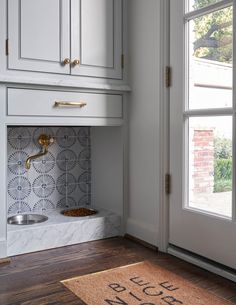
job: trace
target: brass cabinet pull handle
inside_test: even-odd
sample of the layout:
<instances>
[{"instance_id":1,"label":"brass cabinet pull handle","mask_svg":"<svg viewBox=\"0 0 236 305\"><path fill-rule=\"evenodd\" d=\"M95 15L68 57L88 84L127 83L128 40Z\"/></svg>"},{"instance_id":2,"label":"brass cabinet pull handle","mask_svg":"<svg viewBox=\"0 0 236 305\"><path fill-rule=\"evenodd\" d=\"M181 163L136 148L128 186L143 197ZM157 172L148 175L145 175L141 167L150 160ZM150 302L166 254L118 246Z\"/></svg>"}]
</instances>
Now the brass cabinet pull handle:
<instances>
[{"instance_id":1,"label":"brass cabinet pull handle","mask_svg":"<svg viewBox=\"0 0 236 305\"><path fill-rule=\"evenodd\" d=\"M87 104L87 103L82 101L78 102L61 101L60 101L55 101L54 106L55 107L75 107L82 108L86 106Z\"/></svg>"},{"instance_id":2,"label":"brass cabinet pull handle","mask_svg":"<svg viewBox=\"0 0 236 305\"><path fill-rule=\"evenodd\" d=\"M79 59L75 59L73 62L73 64L74 66L79 65L80 65L80 60Z\"/></svg>"},{"instance_id":3,"label":"brass cabinet pull handle","mask_svg":"<svg viewBox=\"0 0 236 305\"><path fill-rule=\"evenodd\" d=\"M63 62L64 66L65 65L71 64L71 60L69 58L65 58Z\"/></svg>"}]
</instances>

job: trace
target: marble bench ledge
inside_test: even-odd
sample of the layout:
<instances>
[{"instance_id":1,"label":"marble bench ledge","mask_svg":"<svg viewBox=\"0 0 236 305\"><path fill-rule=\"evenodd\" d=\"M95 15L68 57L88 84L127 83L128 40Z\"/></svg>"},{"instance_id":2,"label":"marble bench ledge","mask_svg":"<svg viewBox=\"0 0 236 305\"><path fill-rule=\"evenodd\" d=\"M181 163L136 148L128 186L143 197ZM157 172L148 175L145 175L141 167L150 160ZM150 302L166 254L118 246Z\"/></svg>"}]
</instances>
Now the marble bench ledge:
<instances>
[{"instance_id":1,"label":"marble bench ledge","mask_svg":"<svg viewBox=\"0 0 236 305\"><path fill-rule=\"evenodd\" d=\"M96 240L117 236L121 235L121 217L118 215L106 210L99 210L98 214L90 216L78 218L72 217L67 217L60 214L60 211L57 210L47 213L48 221L38 224L22 226L8 225L7 244L7 255L10 256L27 253L60 247Z\"/></svg>"}]
</instances>

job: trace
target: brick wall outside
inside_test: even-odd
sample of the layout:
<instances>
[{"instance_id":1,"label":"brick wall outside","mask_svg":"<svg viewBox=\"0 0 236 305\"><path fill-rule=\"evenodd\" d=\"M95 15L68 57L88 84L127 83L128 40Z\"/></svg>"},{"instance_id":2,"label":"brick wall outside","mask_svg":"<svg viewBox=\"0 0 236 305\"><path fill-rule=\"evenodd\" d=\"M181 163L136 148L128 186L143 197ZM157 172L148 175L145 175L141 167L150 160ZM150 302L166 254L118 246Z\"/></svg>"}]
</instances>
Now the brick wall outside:
<instances>
[{"instance_id":1,"label":"brick wall outside","mask_svg":"<svg viewBox=\"0 0 236 305\"><path fill-rule=\"evenodd\" d=\"M214 129L211 129L195 129L193 133L193 193L213 193L214 181L214 175L213 177L214 171Z\"/></svg>"}]
</instances>

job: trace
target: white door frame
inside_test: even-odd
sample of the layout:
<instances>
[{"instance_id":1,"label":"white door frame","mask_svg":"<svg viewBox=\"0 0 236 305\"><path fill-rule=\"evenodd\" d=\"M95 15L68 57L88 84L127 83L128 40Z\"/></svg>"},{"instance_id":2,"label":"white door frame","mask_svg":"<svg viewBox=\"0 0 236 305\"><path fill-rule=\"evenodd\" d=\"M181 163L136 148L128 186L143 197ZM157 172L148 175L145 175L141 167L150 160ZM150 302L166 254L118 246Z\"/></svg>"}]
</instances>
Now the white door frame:
<instances>
[{"instance_id":1,"label":"white door frame","mask_svg":"<svg viewBox=\"0 0 236 305\"><path fill-rule=\"evenodd\" d=\"M161 0L160 23L161 27L160 32L161 32L160 51L160 78L161 82L160 87L160 113L159 117L160 123L160 161L160 192L159 199L158 240L158 246L159 250L163 252L167 252L168 247L169 243L169 200L168 196L165 191L165 176L169 171L169 154L170 150L169 145L169 88L166 87L165 79L166 77L166 67L168 67L170 63L170 0Z\"/></svg>"},{"instance_id":2,"label":"white door frame","mask_svg":"<svg viewBox=\"0 0 236 305\"><path fill-rule=\"evenodd\" d=\"M162 82L160 88L160 117L159 115L160 123L160 188L159 204L158 235L158 247L160 251L168 253L188 262L189 262L209 271L229 279L236 282L236 275L227 270L211 264L206 261L201 260L201 258L191 256L169 245L169 197L165 192L165 174L169 173L170 151L170 138L169 134L170 130L170 100L169 89L165 85L165 69L170 63L170 0L161 0L161 6L160 19L161 25L161 39L160 43L161 47L160 63L161 63L160 73ZM236 22L234 19L234 25Z\"/></svg>"}]
</instances>

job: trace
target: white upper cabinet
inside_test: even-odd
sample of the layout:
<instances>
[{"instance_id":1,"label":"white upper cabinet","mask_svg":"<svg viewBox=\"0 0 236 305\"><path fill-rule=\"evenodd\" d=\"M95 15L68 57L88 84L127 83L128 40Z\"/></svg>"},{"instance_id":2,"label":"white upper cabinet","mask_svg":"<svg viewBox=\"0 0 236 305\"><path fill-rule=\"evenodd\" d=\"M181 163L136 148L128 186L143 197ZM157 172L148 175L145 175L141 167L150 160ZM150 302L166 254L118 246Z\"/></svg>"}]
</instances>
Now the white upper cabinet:
<instances>
[{"instance_id":1,"label":"white upper cabinet","mask_svg":"<svg viewBox=\"0 0 236 305\"><path fill-rule=\"evenodd\" d=\"M17 70L28 71L52 73L67 74L89 77L113 79L122 79L122 0L12 0L8 0L8 31L9 47L8 68Z\"/></svg>"},{"instance_id":2,"label":"white upper cabinet","mask_svg":"<svg viewBox=\"0 0 236 305\"><path fill-rule=\"evenodd\" d=\"M71 60L72 58L71 73L74 75L78 75L121 79L122 75L121 59L122 53L122 0L71 0Z\"/></svg>"},{"instance_id":3,"label":"white upper cabinet","mask_svg":"<svg viewBox=\"0 0 236 305\"><path fill-rule=\"evenodd\" d=\"M8 3L8 25L9 51L8 68L10 69L58 73L69 74L70 72L70 65L64 65L63 62L65 58L70 58L70 17L69 4L68 0L10 0Z\"/></svg>"}]
</instances>

